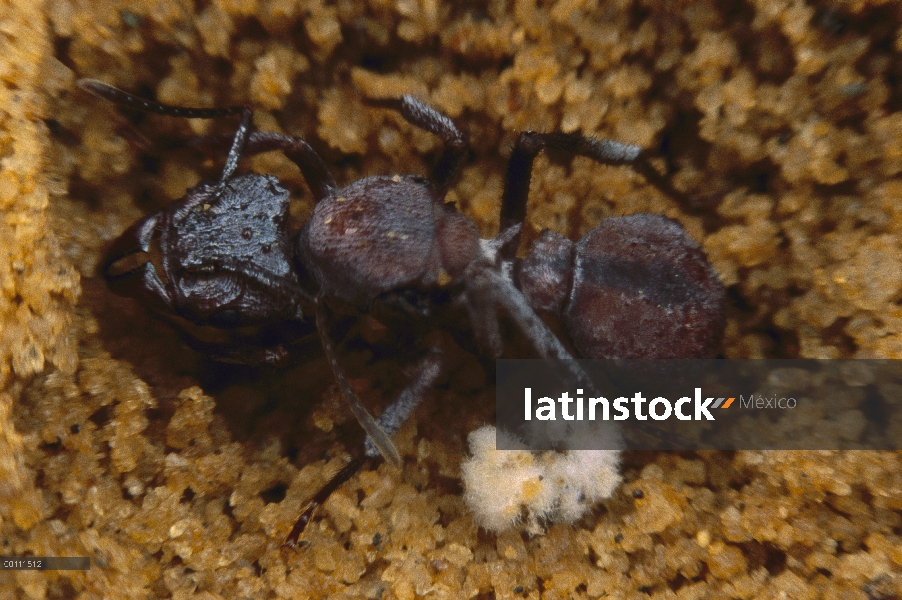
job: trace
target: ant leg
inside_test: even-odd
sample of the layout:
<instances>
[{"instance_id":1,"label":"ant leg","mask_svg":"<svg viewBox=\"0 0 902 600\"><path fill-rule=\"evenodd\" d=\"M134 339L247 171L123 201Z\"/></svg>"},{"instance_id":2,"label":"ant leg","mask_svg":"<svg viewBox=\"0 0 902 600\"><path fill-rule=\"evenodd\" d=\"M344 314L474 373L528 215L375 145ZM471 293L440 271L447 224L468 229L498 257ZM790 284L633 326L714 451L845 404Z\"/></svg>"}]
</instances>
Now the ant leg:
<instances>
[{"instance_id":1,"label":"ant leg","mask_svg":"<svg viewBox=\"0 0 902 600\"><path fill-rule=\"evenodd\" d=\"M546 358L572 360L572 356L553 333L536 314L520 291L502 275L487 264L475 261L466 268L465 277L467 296L481 297L476 304L491 307L499 305L511 316L518 326L530 340L541 357ZM590 381L579 380L580 385L592 386Z\"/></svg>"},{"instance_id":2,"label":"ant leg","mask_svg":"<svg viewBox=\"0 0 902 600\"><path fill-rule=\"evenodd\" d=\"M383 430L374 418L362 404L347 380L338 362L337 357L327 331L325 311L322 298L317 299L316 310L316 321L322 344L333 373L352 412L368 435L379 452L387 461L396 466L401 465L400 457L388 434Z\"/></svg>"},{"instance_id":3,"label":"ant leg","mask_svg":"<svg viewBox=\"0 0 902 600\"><path fill-rule=\"evenodd\" d=\"M283 135L276 133L254 132L248 138L245 150L245 154L254 154L272 151L280 151L299 167L305 180L312 192L317 203L323 199L332 195L338 187L334 178L323 160L306 141L299 137Z\"/></svg>"},{"instance_id":4,"label":"ant leg","mask_svg":"<svg viewBox=\"0 0 902 600\"><path fill-rule=\"evenodd\" d=\"M503 194L500 221L502 231L525 220L529 189L534 159L543 148L551 148L590 158L602 164L615 166L629 165L642 175L647 181L666 195L682 203L687 201L686 196L672 186L668 180L657 172L648 161L648 153L641 147L606 139L599 139L572 133L539 133L526 131L519 135L508 163L505 188ZM515 243L504 247L505 259L512 259L519 244L519 234Z\"/></svg>"},{"instance_id":5,"label":"ant leg","mask_svg":"<svg viewBox=\"0 0 902 600\"><path fill-rule=\"evenodd\" d=\"M500 331L497 315L497 300L494 291L488 278L473 274L465 277L466 292L464 302L476 340L488 350L491 356L496 359L501 357L503 353L503 341Z\"/></svg>"},{"instance_id":6,"label":"ant leg","mask_svg":"<svg viewBox=\"0 0 902 600\"><path fill-rule=\"evenodd\" d=\"M183 336L187 345L196 351L218 362L245 365L261 365L265 364L279 366L286 365L290 354L281 343L267 348L248 344L222 343L201 342L189 335Z\"/></svg>"},{"instance_id":7,"label":"ant leg","mask_svg":"<svg viewBox=\"0 0 902 600\"><path fill-rule=\"evenodd\" d=\"M441 202L458 174L468 147L468 141L453 121L430 106L408 95L404 95L401 99L375 99L365 101L375 106L391 109L399 112L406 121L422 129L439 136L444 141L444 152L434 168L430 178L437 191L435 202Z\"/></svg>"},{"instance_id":8,"label":"ant leg","mask_svg":"<svg viewBox=\"0 0 902 600\"><path fill-rule=\"evenodd\" d=\"M376 422L388 436L393 436L408 419L412 413L424 398L427 391L432 388L440 375L444 364L444 356L438 348L432 348L426 356L416 364L416 376L401 393L392 404L385 409ZM371 436L366 438L364 446L366 458L376 458L381 454Z\"/></svg>"},{"instance_id":9,"label":"ant leg","mask_svg":"<svg viewBox=\"0 0 902 600\"><path fill-rule=\"evenodd\" d=\"M490 295L478 301L480 304L492 307L499 305L504 309L533 344L536 350L542 358L559 360L573 382L586 389L588 393L598 393L597 387L585 371L581 368L567 349L534 311L522 293L506 278L487 263L474 262L467 267L465 275L467 295ZM496 321L494 328L497 329L497 317L492 312L490 317L483 316L482 319L492 319Z\"/></svg>"},{"instance_id":10,"label":"ant leg","mask_svg":"<svg viewBox=\"0 0 902 600\"><path fill-rule=\"evenodd\" d=\"M488 263L474 261L467 269L465 276L468 296L474 291L492 296L482 302L491 307L491 313L482 318L495 320L497 329L497 315L494 311L497 304L502 307L531 342L541 358L554 359L561 378L571 387L584 389L585 393L597 396L601 395L598 385L588 374L535 312L521 292L511 282ZM605 425L603 434L607 448L623 448L625 444L619 427Z\"/></svg>"},{"instance_id":11,"label":"ant leg","mask_svg":"<svg viewBox=\"0 0 902 600\"><path fill-rule=\"evenodd\" d=\"M426 357L417 364L417 376L402 392L398 397L382 414L377 421L378 426L389 436L393 435L410 416L414 409L421 403L426 391L432 387L440 375L444 361L441 352L434 347ZM294 548L317 507L324 503L335 490L347 481L368 462L377 459L381 453L368 435L364 445L364 457L356 456L340 470L315 494L297 520L283 546Z\"/></svg>"},{"instance_id":12,"label":"ant leg","mask_svg":"<svg viewBox=\"0 0 902 600\"><path fill-rule=\"evenodd\" d=\"M315 494L297 520L283 545L290 548L295 548L299 540L316 509L326 501L335 490L350 479L354 474L360 470L368 460L358 456L353 458L341 469Z\"/></svg>"}]
</instances>

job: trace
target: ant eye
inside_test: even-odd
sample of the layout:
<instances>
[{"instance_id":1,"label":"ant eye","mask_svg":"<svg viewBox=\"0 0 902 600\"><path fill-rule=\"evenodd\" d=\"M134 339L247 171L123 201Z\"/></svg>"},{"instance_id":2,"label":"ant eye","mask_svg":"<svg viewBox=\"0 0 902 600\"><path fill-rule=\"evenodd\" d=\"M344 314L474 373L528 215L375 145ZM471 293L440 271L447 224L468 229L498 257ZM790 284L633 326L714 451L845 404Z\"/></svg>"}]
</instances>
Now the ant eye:
<instances>
[{"instance_id":1,"label":"ant eye","mask_svg":"<svg viewBox=\"0 0 902 600\"><path fill-rule=\"evenodd\" d=\"M241 319L239 313L233 309L226 309L210 316L208 320L209 324L215 327L226 328L233 327L239 324Z\"/></svg>"}]
</instances>

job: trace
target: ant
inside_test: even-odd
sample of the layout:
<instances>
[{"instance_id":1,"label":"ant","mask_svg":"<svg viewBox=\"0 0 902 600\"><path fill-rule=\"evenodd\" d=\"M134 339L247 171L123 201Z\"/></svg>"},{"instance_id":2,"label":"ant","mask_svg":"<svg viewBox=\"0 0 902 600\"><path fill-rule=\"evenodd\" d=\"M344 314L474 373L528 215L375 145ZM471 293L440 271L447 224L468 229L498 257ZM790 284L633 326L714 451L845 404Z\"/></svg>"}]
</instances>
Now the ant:
<instances>
[{"instance_id":1,"label":"ant","mask_svg":"<svg viewBox=\"0 0 902 600\"><path fill-rule=\"evenodd\" d=\"M158 313L173 317L182 327L234 331L257 327L291 331L314 320L327 359L348 405L367 434L362 454L352 459L311 500L284 543L294 547L315 509L367 462L381 456L397 466L401 459L391 440L444 369L440 344L433 342L417 364L412 381L377 419L360 402L340 366L329 332L327 304L346 303L365 311L378 306L411 322L440 321L448 310L464 311L476 342L495 358L504 352L498 312L499 306L543 358L570 359L575 353L584 358L709 358L717 354L724 326L725 291L704 253L675 220L647 214L606 219L577 242L545 229L524 258L516 257L525 218L533 161L544 148L582 156L606 165L630 165L658 190L680 201L686 198L650 165L648 152L636 146L572 133L522 131L512 149L501 205L499 235L481 240L475 222L444 202L468 152L468 140L448 117L410 96L369 101L372 105L398 112L406 121L443 139L443 151L429 178L418 175L371 176L339 188L321 157L300 137L251 131L252 111L247 107L209 108L176 107L145 100L93 79L77 82L86 91L124 107L169 116L206 119L234 115L241 117L219 180L190 188L182 199L132 225L112 245L100 269L114 292L136 298ZM316 201L313 213L297 234L288 230L289 193L273 175L235 174L241 157L279 150L298 166ZM282 364L288 352L282 342L243 341L237 344L196 342L215 359L248 364ZM562 361L571 379L590 390L594 386L575 361ZM541 317L557 317L568 339L562 342Z\"/></svg>"}]
</instances>

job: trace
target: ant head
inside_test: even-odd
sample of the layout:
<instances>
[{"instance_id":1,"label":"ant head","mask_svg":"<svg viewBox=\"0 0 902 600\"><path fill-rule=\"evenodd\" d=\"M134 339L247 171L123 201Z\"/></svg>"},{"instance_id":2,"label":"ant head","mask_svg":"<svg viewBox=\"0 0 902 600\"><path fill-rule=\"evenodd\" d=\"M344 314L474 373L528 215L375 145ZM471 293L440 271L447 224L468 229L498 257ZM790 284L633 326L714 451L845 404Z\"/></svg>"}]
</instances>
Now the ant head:
<instances>
[{"instance_id":1,"label":"ant head","mask_svg":"<svg viewBox=\"0 0 902 600\"><path fill-rule=\"evenodd\" d=\"M113 243L101 270L114 292L135 298L161 313L174 313L195 324L226 328L254 325L297 317L299 300L304 298L291 257L291 249L285 225L288 216L289 194L274 177L248 174L216 184L203 184L190 190L183 199L136 223Z\"/></svg>"}]
</instances>

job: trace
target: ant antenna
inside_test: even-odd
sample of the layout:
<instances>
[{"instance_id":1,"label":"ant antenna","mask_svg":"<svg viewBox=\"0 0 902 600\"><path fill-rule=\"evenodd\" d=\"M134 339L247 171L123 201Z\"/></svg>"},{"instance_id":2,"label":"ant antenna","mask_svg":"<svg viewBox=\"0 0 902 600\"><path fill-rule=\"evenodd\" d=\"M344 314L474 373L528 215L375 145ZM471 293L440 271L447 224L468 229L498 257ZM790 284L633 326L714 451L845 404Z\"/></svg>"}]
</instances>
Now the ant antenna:
<instances>
[{"instance_id":1,"label":"ant antenna","mask_svg":"<svg viewBox=\"0 0 902 600\"><path fill-rule=\"evenodd\" d=\"M252 117L252 110L245 106L236 106L221 108L209 108L187 107L168 105L140 98L115 87L94 79L86 78L77 81L77 85L87 92L123 107L139 111L175 117L208 119L237 114L241 114L241 122L236 132L220 180L220 184L231 178L236 169L247 139Z\"/></svg>"}]
</instances>

